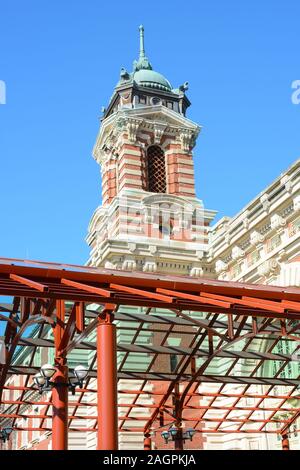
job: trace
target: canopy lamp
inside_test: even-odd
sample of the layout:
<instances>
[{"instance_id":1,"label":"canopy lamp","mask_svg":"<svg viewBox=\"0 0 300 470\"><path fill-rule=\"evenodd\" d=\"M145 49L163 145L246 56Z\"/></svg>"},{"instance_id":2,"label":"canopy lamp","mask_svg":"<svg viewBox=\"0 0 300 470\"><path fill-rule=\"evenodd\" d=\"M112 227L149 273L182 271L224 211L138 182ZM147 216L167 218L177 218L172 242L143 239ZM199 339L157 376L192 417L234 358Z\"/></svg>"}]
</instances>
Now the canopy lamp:
<instances>
[{"instance_id":1,"label":"canopy lamp","mask_svg":"<svg viewBox=\"0 0 300 470\"><path fill-rule=\"evenodd\" d=\"M188 439L192 442L193 437L196 432L194 429L190 428L187 429L183 431L183 430L176 427L170 427L169 430L163 431L161 434L167 444L170 440L174 441L179 439L184 441Z\"/></svg>"},{"instance_id":2,"label":"canopy lamp","mask_svg":"<svg viewBox=\"0 0 300 470\"><path fill-rule=\"evenodd\" d=\"M73 395L75 394L75 387L78 386L81 388L83 387L83 383L88 374L88 368L84 366L80 365L79 365L69 372L69 391L70 389Z\"/></svg>"},{"instance_id":3,"label":"canopy lamp","mask_svg":"<svg viewBox=\"0 0 300 470\"><path fill-rule=\"evenodd\" d=\"M9 440L10 434L12 433L13 429L12 427L7 427L0 430L0 440L4 443Z\"/></svg>"},{"instance_id":4,"label":"canopy lamp","mask_svg":"<svg viewBox=\"0 0 300 470\"><path fill-rule=\"evenodd\" d=\"M88 374L88 367L81 365L75 366L74 370L70 370L68 376L68 382L65 383L61 382L57 383L50 380L56 372L56 367L50 364L46 364L41 367L40 371L34 376L33 380L38 389L40 394L45 393L43 392L51 391L53 387L59 387L64 386L68 388L74 396L76 386L83 387L83 383Z\"/></svg>"}]
</instances>

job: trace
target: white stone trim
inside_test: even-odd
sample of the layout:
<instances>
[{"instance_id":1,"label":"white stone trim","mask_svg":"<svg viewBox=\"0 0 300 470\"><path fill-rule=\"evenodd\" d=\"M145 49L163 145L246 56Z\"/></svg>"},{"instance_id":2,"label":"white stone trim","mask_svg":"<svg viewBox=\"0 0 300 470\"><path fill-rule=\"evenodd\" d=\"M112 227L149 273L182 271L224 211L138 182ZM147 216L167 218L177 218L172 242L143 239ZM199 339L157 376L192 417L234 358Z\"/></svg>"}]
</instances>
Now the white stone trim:
<instances>
[{"instance_id":1,"label":"white stone trim","mask_svg":"<svg viewBox=\"0 0 300 470\"><path fill-rule=\"evenodd\" d=\"M182 168L179 164L178 167L178 172L180 172L182 174L189 174L193 176L195 172L194 173L194 169L190 169L183 167Z\"/></svg>"},{"instance_id":2,"label":"white stone trim","mask_svg":"<svg viewBox=\"0 0 300 470\"><path fill-rule=\"evenodd\" d=\"M119 159L125 155L131 155L140 157L141 155L141 151L139 150L135 150L131 149L123 148L119 155ZM132 146L132 143L131 144Z\"/></svg>"},{"instance_id":3,"label":"white stone trim","mask_svg":"<svg viewBox=\"0 0 300 470\"><path fill-rule=\"evenodd\" d=\"M132 175L136 175L141 176L141 170L136 170L123 167L120 169L119 178L120 180L126 174Z\"/></svg>"}]
</instances>

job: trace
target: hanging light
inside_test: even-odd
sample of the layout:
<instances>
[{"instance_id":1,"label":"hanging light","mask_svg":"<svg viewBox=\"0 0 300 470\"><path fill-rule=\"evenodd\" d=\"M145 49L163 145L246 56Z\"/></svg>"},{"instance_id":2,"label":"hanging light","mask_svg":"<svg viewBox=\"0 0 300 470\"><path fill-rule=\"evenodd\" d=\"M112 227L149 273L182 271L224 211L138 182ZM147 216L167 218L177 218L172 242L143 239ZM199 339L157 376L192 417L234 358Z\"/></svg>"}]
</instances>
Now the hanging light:
<instances>
[{"instance_id":1,"label":"hanging light","mask_svg":"<svg viewBox=\"0 0 300 470\"><path fill-rule=\"evenodd\" d=\"M40 386L44 385L46 381L42 374L40 372L36 374L35 375L33 378L35 384L39 386Z\"/></svg>"},{"instance_id":2,"label":"hanging light","mask_svg":"<svg viewBox=\"0 0 300 470\"><path fill-rule=\"evenodd\" d=\"M75 394L75 387L78 386L81 388L83 387L83 382L86 377L87 377L88 373L88 369L87 367L82 365L77 365L74 370L69 372L69 380L70 388L72 392L72 394Z\"/></svg>"},{"instance_id":3,"label":"hanging light","mask_svg":"<svg viewBox=\"0 0 300 470\"><path fill-rule=\"evenodd\" d=\"M46 383L46 380L44 376L39 372L40 373L35 374L35 377L34 375L33 380L35 384L38 388L39 389L39 393L42 394L44 390L44 387Z\"/></svg>"},{"instance_id":4,"label":"hanging light","mask_svg":"<svg viewBox=\"0 0 300 470\"><path fill-rule=\"evenodd\" d=\"M74 372L75 375L80 382L81 382L87 377L88 373L88 369L87 367L82 365L79 365L75 367Z\"/></svg>"},{"instance_id":5,"label":"hanging light","mask_svg":"<svg viewBox=\"0 0 300 470\"><path fill-rule=\"evenodd\" d=\"M37 385L39 389L40 394L41 394L46 391L51 391L52 387L52 383L50 381L51 377L55 374L56 370L55 366L51 364L45 364L41 366L40 371L35 377L34 380Z\"/></svg>"},{"instance_id":6,"label":"hanging light","mask_svg":"<svg viewBox=\"0 0 300 470\"><path fill-rule=\"evenodd\" d=\"M170 432L168 431L163 431L161 434L161 435L164 439L166 443L167 445L170 438Z\"/></svg>"},{"instance_id":7,"label":"hanging light","mask_svg":"<svg viewBox=\"0 0 300 470\"><path fill-rule=\"evenodd\" d=\"M78 380L76 376L73 371L69 371L68 379L69 381L69 390L71 390L73 396L74 394L75 396L75 389L78 384Z\"/></svg>"},{"instance_id":8,"label":"hanging light","mask_svg":"<svg viewBox=\"0 0 300 470\"><path fill-rule=\"evenodd\" d=\"M40 370L41 374L46 378L44 379L49 379L55 374L56 370L55 366L54 366L50 364L44 364L41 368Z\"/></svg>"},{"instance_id":9,"label":"hanging light","mask_svg":"<svg viewBox=\"0 0 300 470\"><path fill-rule=\"evenodd\" d=\"M76 385L78 381L77 377L76 376L73 371L70 370L68 376L68 380L69 378L70 385Z\"/></svg>"},{"instance_id":10,"label":"hanging light","mask_svg":"<svg viewBox=\"0 0 300 470\"><path fill-rule=\"evenodd\" d=\"M9 439L11 432L12 434L13 429L12 427L7 427L0 430L0 438L4 443Z\"/></svg>"},{"instance_id":11,"label":"hanging light","mask_svg":"<svg viewBox=\"0 0 300 470\"><path fill-rule=\"evenodd\" d=\"M2 430L5 432L5 433L7 437L8 439L11 433L12 433L13 429L12 427L7 427Z\"/></svg>"},{"instance_id":12,"label":"hanging light","mask_svg":"<svg viewBox=\"0 0 300 470\"><path fill-rule=\"evenodd\" d=\"M196 432L196 430L192 428L188 428L184 433L184 437L191 440L192 442L193 437Z\"/></svg>"},{"instance_id":13,"label":"hanging light","mask_svg":"<svg viewBox=\"0 0 300 470\"><path fill-rule=\"evenodd\" d=\"M175 439L178 433L178 429L175 427L171 427L169 430L171 436L174 441L174 437Z\"/></svg>"},{"instance_id":14,"label":"hanging light","mask_svg":"<svg viewBox=\"0 0 300 470\"><path fill-rule=\"evenodd\" d=\"M39 373L36 374L33 379L35 384L38 388L41 395L44 391L50 391L54 387L68 387L72 394L75 394L75 390L76 386L80 386L82 389L84 379L87 377L89 368L86 366L80 365L76 366L74 370L70 370L68 374L68 382L58 382L58 383L50 381L53 376L57 370L57 368L51 364L44 364L41 368Z\"/></svg>"},{"instance_id":15,"label":"hanging light","mask_svg":"<svg viewBox=\"0 0 300 470\"><path fill-rule=\"evenodd\" d=\"M193 437L196 432L196 430L189 428L184 431L180 428L178 428L173 426L169 428L169 430L162 431L161 435L164 439L167 444L171 438L172 441L179 440L177 439L185 441L186 439L190 439L192 441Z\"/></svg>"}]
</instances>

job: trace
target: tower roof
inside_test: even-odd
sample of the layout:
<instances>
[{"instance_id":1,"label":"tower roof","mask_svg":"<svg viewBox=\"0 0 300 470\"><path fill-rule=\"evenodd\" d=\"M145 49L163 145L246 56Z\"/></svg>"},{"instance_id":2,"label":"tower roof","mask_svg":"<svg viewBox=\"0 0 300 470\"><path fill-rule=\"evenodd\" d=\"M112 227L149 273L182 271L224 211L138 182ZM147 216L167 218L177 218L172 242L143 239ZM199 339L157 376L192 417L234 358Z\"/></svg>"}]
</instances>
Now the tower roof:
<instances>
[{"instance_id":1,"label":"tower roof","mask_svg":"<svg viewBox=\"0 0 300 470\"><path fill-rule=\"evenodd\" d=\"M172 89L170 82L161 74L153 70L146 69L142 69L134 72L133 79L139 86L146 87L168 91L170 92Z\"/></svg>"},{"instance_id":2,"label":"tower roof","mask_svg":"<svg viewBox=\"0 0 300 470\"><path fill-rule=\"evenodd\" d=\"M136 61L134 61L133 68L133 74L132 78L139 86L146 87L168 91L172 91L172 87L169 81L161 74L153 70L152 66L145 54L144 37L144 28L142 24L139 28L140 36L140 42L139 59Z\"/></svg>"},{"instance_id":3,"label":"tower roof","mask_svg":"<svg viewBox=\"0 0 300 470\"><path fill-rule=\"evenodd\" d=\"M124 67L121 68L119 80L110 99L108 108L103 107L102 111L103 113L102 120L118 110L127 108L129 109L147 107L161 104L177 113L185 115L187 109L191 104L186 95L188 88L188 82L185 82L177 88L173 88L171 84L167 78L153 68L145 52L144 35L144 28L141 24L139 28L140 43L138 59L133 62L133 68L132 72L128 72Z\"/></svg>"}]
</instances>

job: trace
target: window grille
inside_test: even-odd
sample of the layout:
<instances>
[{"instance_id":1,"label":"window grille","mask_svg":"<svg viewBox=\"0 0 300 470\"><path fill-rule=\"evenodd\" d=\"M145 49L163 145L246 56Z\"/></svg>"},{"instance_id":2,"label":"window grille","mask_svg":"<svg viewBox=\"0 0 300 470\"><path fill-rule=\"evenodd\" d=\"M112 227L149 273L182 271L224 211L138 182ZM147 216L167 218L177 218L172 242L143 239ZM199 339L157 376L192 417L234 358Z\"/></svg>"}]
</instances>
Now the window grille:
<instances>
[{"instance_id":1,"label":"window grille","mask_svg":"<svg viewBox=\"0 0 300 470\"><path fill-rule=\"evenodd\" d=\"M166 181L165 158L164 153L159 146L152 146L148 148L147 153L148 180L148 191L156 193L166 193Z\"/></svg>"}]
</instances>

